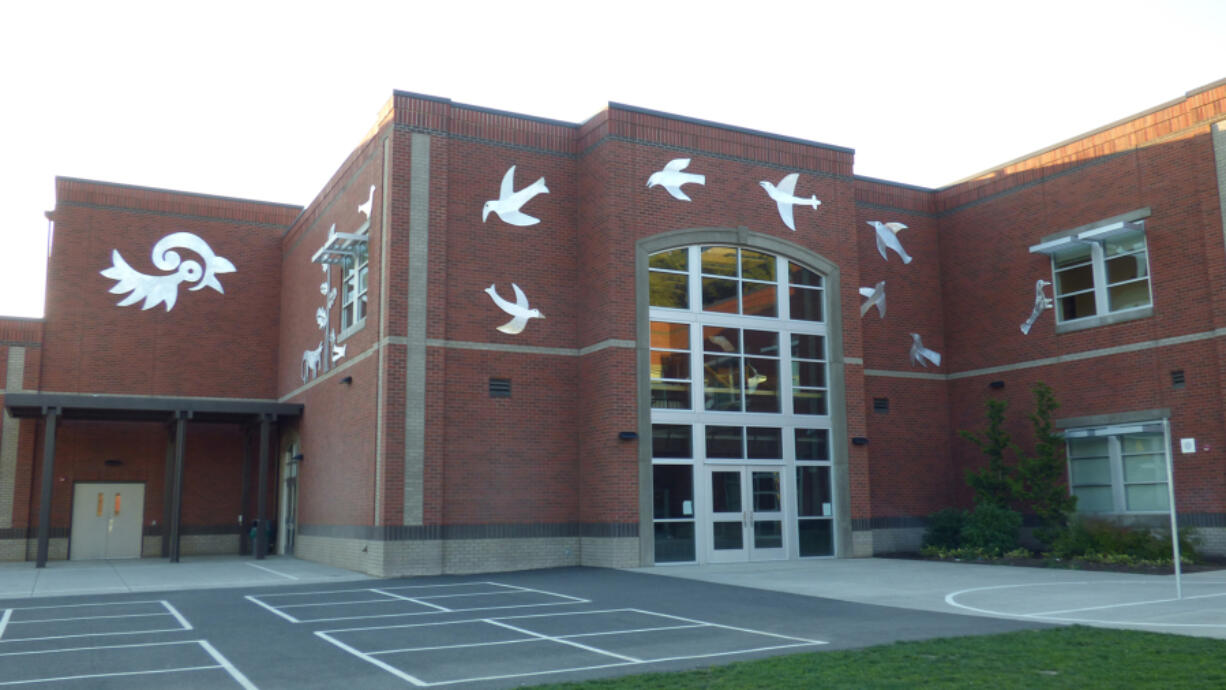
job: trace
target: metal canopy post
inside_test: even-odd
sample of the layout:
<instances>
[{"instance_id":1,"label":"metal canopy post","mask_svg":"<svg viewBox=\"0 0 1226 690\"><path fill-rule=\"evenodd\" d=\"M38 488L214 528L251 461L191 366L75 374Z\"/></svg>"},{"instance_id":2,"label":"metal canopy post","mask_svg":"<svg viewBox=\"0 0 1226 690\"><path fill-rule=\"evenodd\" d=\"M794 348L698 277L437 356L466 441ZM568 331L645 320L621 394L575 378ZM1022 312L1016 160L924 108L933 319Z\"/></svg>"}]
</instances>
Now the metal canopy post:
<instances>
[{"instance_id":1,"label":"metal canopy post","mask_svg":"<svg viewBox=\"0 0 1226 690\"><path fill-rule=\"evenodd\" d=\"M184 462L185 429L188 413L180 411L175 413L174 466L171 489L171 505L169 531L170 550L169 559L171 563L178 563L180 559L180 527L183 467Z\"/></svg>"},{"instance_id":2,"label":"metal canopy post","mask_svg":"<svg viewBox=\"0 0 1226 690\"><path fill-rule=\"evenodd\" d=\"M160 556L167 559L170 555L170 530L172 506L172 490L174 472L175 442L174 427L173 423L166 424L167 439L164 463L162 512L161 521L161 543Z\"/></svg>"},{"instance_id":3,"label":"metal canopy post","mask_svg":"<svg viewBox=\"0 0 1226 690\"><path fill-rule=\"evenodd\" d=\"M250 499L250 477L252 461L252 442L253 438L252 429L248 424L243 426L243 460L241 474L241 494L238 520L240 529L240 555L248 555L251 551L252 545L247 527L250 517L248 510Z\"/></svg>"},{"instance_id":4,"label":"metal canopy post","mask_svg":"<svg viewBox=\"0 0 1226 690\"><path fill-rule=\"evenodd\" d=\"M39 509L39 518L36 568L45 568L48 559L55 448L57 418L61 412L60 408L52 407L44 410L44 455L42 469L42 478L41 497Z\"/></svg>"},{"instance_id":5,"label":"metal canopy post","mask_svg":"<svg viewBox=\"0 0 1226 690\"><path fill-rule=\"evenodd\" d=\"M268 549L268 528L267 503L269 452L270 428L270 415L261 414L259 418L259 427L257 517L257 525L255 543L255 559L264 559Z\"/></svg>"}]
</instances>

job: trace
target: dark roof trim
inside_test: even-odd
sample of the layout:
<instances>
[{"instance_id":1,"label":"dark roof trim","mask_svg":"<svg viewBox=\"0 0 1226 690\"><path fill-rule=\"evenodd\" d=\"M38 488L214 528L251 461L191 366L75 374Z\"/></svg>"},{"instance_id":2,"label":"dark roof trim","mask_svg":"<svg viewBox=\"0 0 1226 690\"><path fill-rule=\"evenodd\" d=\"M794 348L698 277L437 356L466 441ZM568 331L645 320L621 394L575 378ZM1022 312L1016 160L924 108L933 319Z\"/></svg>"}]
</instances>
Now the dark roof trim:
<instances>
[{"instance_id":1,"label":"dark roof trim","mask_svg":"<svg viewBox=\"0 0 1226 690\"><path fill-rule=\"evenodd\" d=\"M64 418L124 420L151 420L164 419L178 412L188 413L189 417L207 421L245 421L249 418L264 415L279 417L300 417L303 412L303 405L264 400L154 397L62 393L14 393L5 395L4 405L13 417L26 418L42 416L47 408L58 408Z\"/></svg>"},{"instance_id":2,"label":"dark roof trim","mask_svg":"<svg viewBox=\"0 0 1226 690\"><path fill-rule=\"evenodd\" d=\"M784 142L816 147L848 154L854 154L854 149L825 143L782 135L695 118L613 102L609 102L609 108L664 118L748 135L757 136Z\"/></svg>"},{"instance_id":3,"label":"dark roof trim","mask_svg":"<svg viewBox=\"0 0 1226 690\"><path fill-rule=\"evenodd\" d=\"M56 176L55 180L68 182L88 184L101 186L178 195L213 200L281 207L292 209L302 209L302 205L210 194L122 183L120 183L65 176Z\"/></svg>"}]
</instances>

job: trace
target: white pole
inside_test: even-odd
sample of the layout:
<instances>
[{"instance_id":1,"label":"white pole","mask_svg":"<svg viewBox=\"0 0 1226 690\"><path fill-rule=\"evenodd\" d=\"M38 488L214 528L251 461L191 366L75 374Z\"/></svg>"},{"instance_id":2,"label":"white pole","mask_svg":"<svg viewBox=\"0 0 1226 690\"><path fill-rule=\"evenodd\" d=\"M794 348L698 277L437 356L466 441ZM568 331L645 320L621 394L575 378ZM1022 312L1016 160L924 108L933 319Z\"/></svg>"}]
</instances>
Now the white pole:
<instances>
[{"instance_id":1,"label":"white pole","mask_svg":"<svg viewBox=\"0 0 1226 690\"><path fill-rule=\"evenodd\" d=\"M1169 509L1174 569L1177 595L1177 599L1182 599L1181 566L1181 560L1173 473L1173 456L1171 445L1170 422L1168 418L1163 420L1165 443L1165 451L1167 470Z\"/></svg>"}]
</instances>

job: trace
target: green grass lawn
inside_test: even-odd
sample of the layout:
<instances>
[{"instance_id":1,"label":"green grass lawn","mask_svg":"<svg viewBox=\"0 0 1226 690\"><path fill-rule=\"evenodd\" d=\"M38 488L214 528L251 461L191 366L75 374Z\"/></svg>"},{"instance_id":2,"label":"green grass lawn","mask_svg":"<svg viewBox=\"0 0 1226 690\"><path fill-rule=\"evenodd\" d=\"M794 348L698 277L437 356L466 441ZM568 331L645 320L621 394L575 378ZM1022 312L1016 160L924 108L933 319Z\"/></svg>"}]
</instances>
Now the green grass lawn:
<instances>
[{"instance_id":1,"label":"green grass lawn","mask_svg":"<svg viewBox=\"0 0 1226 690\"><path fill-rule=\"evenodd\" d=\"M858 650L804 653L684 672L647 674L585 683L544 686L552 688L731 688L887 688L946 687L1024 688L1226 688L1226 640L1076 626L1005 634L904 642Z\"/></svg>"}]
</instances>

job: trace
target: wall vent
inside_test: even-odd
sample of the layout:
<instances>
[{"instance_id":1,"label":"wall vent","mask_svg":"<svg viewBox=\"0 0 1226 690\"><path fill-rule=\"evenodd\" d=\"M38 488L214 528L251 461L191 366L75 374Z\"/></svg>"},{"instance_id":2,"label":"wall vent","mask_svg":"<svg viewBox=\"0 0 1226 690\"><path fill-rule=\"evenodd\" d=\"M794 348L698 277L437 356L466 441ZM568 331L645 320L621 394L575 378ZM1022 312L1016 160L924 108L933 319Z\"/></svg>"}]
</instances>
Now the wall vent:
<instances>
[{"instance_id":1,"label":"wall vent","mask_svg":"<svg viewBox=\"0 0 1226 690\"><path fill-rule=\"evenodd\" d=\"M491 398L507 398L511 397L511 379L489 378L489 393Z\"/></svg>"},{"instance_id":2,"label":"wall vent","mask_svg":"<svg viewBox=\"0 0 1226 690\"><path fill-rule=\"evenodd\" d=\"M1172 386L1177 389L1181 389L1185 387L1185 375L1183 370L1171 370L1171 376Z\"/></svg>"},{"instance_id":3,"label":"wall vent","mask_svg":"<svg viewBox=\"0 0 1226 690\"><path fill-rule=\"evenodd\" d=\"M888 413L890 404L889 398L873 398L873 411L880 413Z\"/></svg>"}]
</instances>

